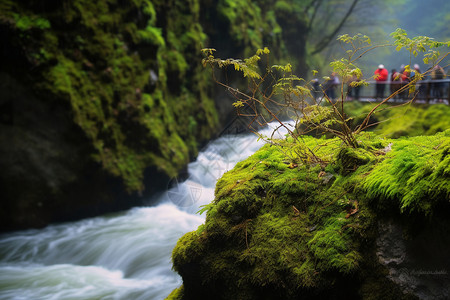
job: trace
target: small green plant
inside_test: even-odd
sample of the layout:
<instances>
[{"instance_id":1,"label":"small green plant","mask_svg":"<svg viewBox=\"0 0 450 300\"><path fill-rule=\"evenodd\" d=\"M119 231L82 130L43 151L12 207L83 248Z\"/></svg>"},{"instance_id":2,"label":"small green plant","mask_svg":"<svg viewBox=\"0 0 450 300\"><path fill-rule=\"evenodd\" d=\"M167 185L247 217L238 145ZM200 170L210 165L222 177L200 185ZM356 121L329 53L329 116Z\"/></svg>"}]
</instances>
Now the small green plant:
<instances>
[{"instance_id":1,"label":"small green plant","mask_svg":"<svg viewBox=\"0 0 450 300\"><path fill-rule=\"evenodd\" d=\"M24 15L14 14L13 14L15 22L16 27L22 31L26 31L32 29L32 28L43 29L47 29L51 28L50 23L47 19L39 17L32 16L32 17Z\"/></svg>"},{"instance_id":2,"label":"small green plant","mask_svg":"<svg viewBox=\"0 0 450 300\"><path fill-rule=\"evenodd\" d=\"M300 78L293 74L291 65L270 65L270 51L266 48L257 50L256 54L246 59L222 59L214 57L215 49L210 48L201 50L204 54L203 65L212 67L214 81L226 89L236 100L233 104L237 111L238 115L250 119L248 127L266 141L281 146L280 142L275 140L271 137L261 136L255 129L254 124L262 126L275 121L280 125L275 129L284 128L290 136L289 143L283 145L296 152L295 156L304 162L322 162L321 158L316 155L316 150L307 146L302 140L304 135L313 131L317 131L330 134L339 138L346 147L359 148L357 136L371 125L368 120L375 113L385 108L384 104L397 95L408 90L412 100L402 105L413 103L418 93L415 89L416 83L429 73L433 67L442 62L450 53L449 51L442 53L437 48L450 47L450 42L438 42L428 37L421 37L409 38L404 30L398 29L390 35L394 38L394 43L378 44L374 45L368 36L360 34L354 36L342 35L337 38L346 52L346 56L329 64L333 70L341 79L337 100L327 95L326 86L321 85L320 90L324 95L318 98L313 95L316 91L313 85L313 81ZM373 79L375 76L364 76L363 72L357 65L357 61L379 47L393 47L398 51L405 49L409 52L411 58L423 52L423 62L432 66L427 72L413 77L410 82L391 94L373 107L359 124L352 124L352 119L347 116L345 108L345 101L347 97L346 86L355 87L368 84L367 80ZM240 72L248 81L247 90L241 90L222 80L213 71L217 69L224 69L232 68L236 72ZM283 121L287 119L292 120L294 124ZM405 68L407 72L411 70L409 65Z\"/></svg>"}]
</instances>

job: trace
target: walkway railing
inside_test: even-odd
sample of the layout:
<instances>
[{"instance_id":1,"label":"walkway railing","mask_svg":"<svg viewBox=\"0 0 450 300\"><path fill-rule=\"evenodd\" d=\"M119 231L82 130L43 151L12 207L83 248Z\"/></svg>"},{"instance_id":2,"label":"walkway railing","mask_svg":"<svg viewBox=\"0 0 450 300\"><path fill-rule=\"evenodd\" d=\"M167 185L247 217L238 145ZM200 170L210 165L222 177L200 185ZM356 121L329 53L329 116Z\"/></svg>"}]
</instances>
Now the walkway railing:
<instances>
[{"instance_id":1,"label":"walkway railing","mask_svg":"<svg viewBox=\"0 0 450 300\"><path fill-rule=\"evenodd\" d=\"M392 102L403 102L411 100L415 94L415 100L419 103L432 103L443 102L449 105L450 101L450 79L443 79L441 80L428 80L418 81L415 86L415 90L414 94L409 94L409 89L407 89L403 92L397 95L390 100ZM347 91L347 99L351 100L370 101L381 101L408 83L400 82L392 82L388 81L384 82L369 81L369 86L361 86L358 88L351 88L345 87L345 91ZM385 85L383 96L377 98L376 87L379 83Z\"/></svg>"}]
</instances>

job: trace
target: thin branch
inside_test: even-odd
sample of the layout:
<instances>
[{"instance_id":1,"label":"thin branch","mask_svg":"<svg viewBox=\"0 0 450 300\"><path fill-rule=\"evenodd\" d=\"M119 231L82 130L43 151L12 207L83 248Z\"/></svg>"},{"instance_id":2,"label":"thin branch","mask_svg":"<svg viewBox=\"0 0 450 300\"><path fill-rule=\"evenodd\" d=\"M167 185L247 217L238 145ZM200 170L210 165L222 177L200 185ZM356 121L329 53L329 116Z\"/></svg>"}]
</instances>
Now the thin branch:
<instances>
[{"instance_id":1,"label":"thin branch","mask_svg":"<svg viewBox=\"0 0 450 300\"><path fill-rule=\"evenodd\" d=\"M320 0L318 1L312 1L314 2L310 4L314 4L314 6L315 6L311 17L310 18L309 22L306 28L307 32L310 32L318 11L320 7L323 2L324 1Z\"/></svg>"},{"instance_id":2,"label":"thin branch","mask_svg":"<svg viewBox=\"0 0 450 300\"><path fill-rule=\"evenodd\" d=\"M335 36L340 30L351 14L359 0L353 0L353 2L346 14L341 20L339 24L337 25L332 33L327 36L324 37L317 45L311 55L314 55L320 52L332 41Z\"/></svg>"}]
</instances>

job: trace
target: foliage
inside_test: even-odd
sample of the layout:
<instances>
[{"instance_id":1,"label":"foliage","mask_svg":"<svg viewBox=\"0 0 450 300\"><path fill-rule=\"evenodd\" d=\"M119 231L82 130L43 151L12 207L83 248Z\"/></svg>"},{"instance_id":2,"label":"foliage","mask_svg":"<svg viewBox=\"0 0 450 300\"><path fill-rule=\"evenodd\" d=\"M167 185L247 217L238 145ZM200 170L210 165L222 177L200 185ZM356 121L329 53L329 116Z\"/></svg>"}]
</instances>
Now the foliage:
<instances>
[{"instance_id":1,"label":"foliage","mask_svg":"<svg viewBox=\"0 0 450 300\"><path fill-rule=\"evenodd\" d=\"M280 1L268 0L219 0L215 2L207 1L202 2L205 11L216 10L217 13L206 17L205 31L212 38L208 43L208 47L214 47L225 52L227 56L240 55L246 57L251 56L254 50L266 46L272 50L272 55L284 65L287 57L298 74L306 75L306 61L310 59L312 53L320 53L330 44L350 20L357 20L361 9L368 7L381 7L380 10L388 10L391 4L399 1L380 1L375 4L366 0L354 0L350 2L341 0L311 1L287 0ZM238 49L242 50L238 53L230 53L228 44L232 44ZM214 36L213 32L217 26L221 33L220 38ZM365 19L374 19L373 15L368 14ZM360 21L357 25L362 25Z\"/></svg>"},{"instance_id":2,"label":"foliage","mask_svg":"<svg viewBox=\"0 0 450 300\"><path fill-rule=\"evenodd\" d=\"M43 18L37 17L20 16L19 14L13 14L17 28L22 31L26 31L31 29L32 28L43 29L47 29L51 27L49 21Z\"/></svg>"},{"instance_id":3,"label":"foliage","mask_svg":"<svg viewBox=\"0 0 450 300\"><path fill-rule=\"evenodd\" d=\"M227 89L236 100L234 104L238 114L251 119L249 123L250 128L256 123L261 126L273 121L278 122L289 134L293 141L287 146L298 149L301 154L297 155L303 162L320 161L312 149L306 147L302 139L302 135L314 131L324 132L340 138L345 145L355 148L359 147L357 136L364 130L371 126L369 121L373 115L384 108L390 99L402 92L407 91L412 95L411 104L418 92L414 90L417 82L431 71L416 76L408 83L373 107L359 123L355 124L354 119L348 116L345 108L346 92L346 86L356 87L368 84L367 80L374 77L365 78L362 71L356 64L359 59L375 49L382 47L395 46L398 51L406 49L411 56L417 56L420 52L424 53L424 61L431 62L436 65L448 56L450 52L441 54L438 48L450 47L450 43L437 42L430 38L421 36L413 38L409 38L404 30L398 28L392 35L394 42L390 44L372 45L371 39L367 35L358 34L354 36L341 35L338 39L346 50L346 57L330 62L335 74L342 80L338 88L338 99L327 93L329 89L333 89L331 79L319 88L324 92L323 97L312 96L317 93L312 81L307 81L294 75L290 64L270 66L268 57L270 52L267 48L258 50L256 54L244 60L234 59L222 59L214 57L214 49L203 49L205 55L203 66L210 66L213 71L213 77L216 82ZM214 75L214 68L225 69L232 65L235 71L242 72L243 76L248 78L248 90L242 91L223 82ZM288 117L294 121L292 128L286 123L282 121L282 117ZM406 66L406 71L410 70L410 66ZM263 62L261 55L266 56ZM262 137L269 141L269 137Z\"/></svg>"},{"instance_id":4,"label":"foliage","mask_svg":"<svg viewBox=\"0 0 450 300\"><path fill-rule=\"evenodd\" d=\"M394 46L396 46L396 50L399 51L403 48L405 48L409 51L410 55L417 56L419 52L427 52L424 56L423 62L426 64L432 63L432 67L436 65L446 57L445 54L441 59L439 51L433 49L445 46L450 47L450 41L446 42L447 43L435 41L431 38L425 36L421 36L415 37L411 39L407 37L406 31L402 29L398 29L390 35L394 38Z\"/></svg>"}]
</instances>

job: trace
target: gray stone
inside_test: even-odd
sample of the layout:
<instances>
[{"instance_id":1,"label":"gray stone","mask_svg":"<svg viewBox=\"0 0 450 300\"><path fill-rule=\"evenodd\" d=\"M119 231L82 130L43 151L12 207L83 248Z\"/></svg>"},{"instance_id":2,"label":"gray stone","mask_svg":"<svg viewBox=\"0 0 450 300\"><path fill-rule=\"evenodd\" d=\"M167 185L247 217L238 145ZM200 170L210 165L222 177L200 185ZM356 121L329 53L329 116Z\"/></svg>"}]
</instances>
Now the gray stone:
<instances>
[{"instance_id":1,"label":"gray stone","mask_svg":"<svg viewBox=\"0 0 450 300\"><path fill-rule=\"evenodd\" d=\"M379 223L379 236L377 240L377 255L379 260L389 271L388 278L398 285L403 292L412 294L416 296L420 299L449 299L450 291L450 258L449 254L450 246L450 237L447 232L449 227L434 225L422 228L411 236L406 235L401 225L391 220L392 221L384 221Z\"/></svg>"}]
</instances>

